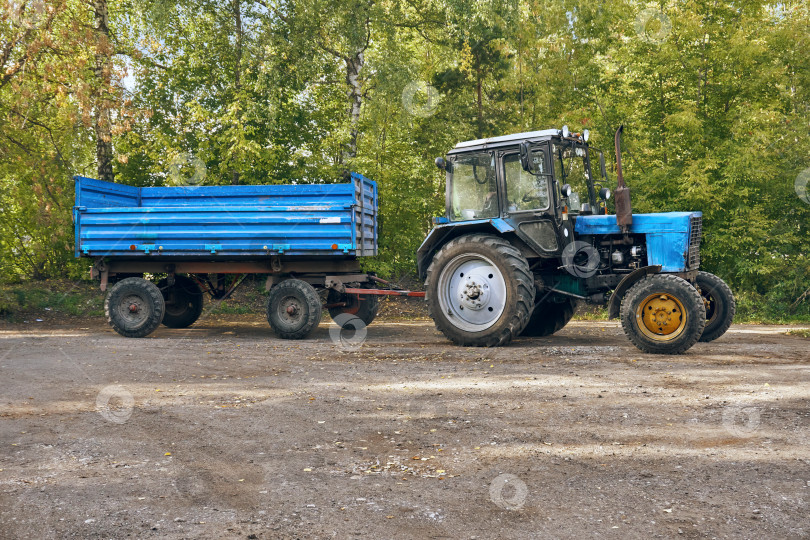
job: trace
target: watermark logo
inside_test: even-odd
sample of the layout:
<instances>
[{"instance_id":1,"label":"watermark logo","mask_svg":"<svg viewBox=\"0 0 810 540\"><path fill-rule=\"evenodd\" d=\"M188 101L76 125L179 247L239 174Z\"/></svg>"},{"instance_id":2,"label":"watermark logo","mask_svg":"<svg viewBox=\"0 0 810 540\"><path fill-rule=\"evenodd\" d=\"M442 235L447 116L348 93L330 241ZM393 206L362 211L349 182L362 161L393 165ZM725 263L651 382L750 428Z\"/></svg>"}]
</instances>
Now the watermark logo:
<instances>
[{"instance_id":1,"label":"watermark logo","mask_svg":"<svg viewBox=\"0 0 810 540\"><path fill-rule=\"evenodd\" d=\"M8 3L7 12L10 20L14 23L21 26L30 28L35 26L46 17L47 11L46 1L42 0L24 1L26 0L12 0Z\"/></svg>"},{"instance_id":2,"label":"watermark logo","mask_svg":"<svg viewBox=\"0 0 810 540\"><path fill-rule=\"evenodd\" d=\"M503 473L496 477L490 484L489 490L490 500L497 506L502 509L512 511L519 510L524 506L528 493L528 489L525 483L515 475Z\"/></svg>"},{"instance_id":3,"label":"watermark logo","mask_svg":"<svg viewBox=\"0 0 810 540\"><path fill-rule=\"evenodd\" d=\"M797 195L801 200L807 204L810 204L810 194L808 191L808 183L810 183L810 167L800 172L796 178L794 184L794 188Z\"/></svg>"},{"instance_id":4,"label":"watermark logo","mask_svg":"<svg viewBox=\"0 0 810 540\"><path fill-rule=\"evenodd\" d=\"M423 81L415 81L407 84L402 93L402 102L405 109L411 114L419 117L426 118L432 115L436 112L440 99L440 95L437 89L431 85Z\"/></svg>"},{"instance_id":5,"label":"watermark logo","mask_svg":"<svg viewBox=\"0 0 810 540\"><path fill-rule=\"evenodd\" d=\"M662 43L666 40L672 29L672 25L668 16L658 9L652 7L641 10L636 17L634 27L637 34L641 39L649 43L658 44Z\"/></svg>"},{"instance_id":6,"label":"watermark logo","mask_svg":"<svg viewBox=\"0 0 810 540\"><path fill-rule=\"evenodd\" d=\"M588 278L594 276L598 271L600 264L600 256L597 250L590 244L580 241L575 241L566 245L562 253L562 258L563 268L572 275L579 278Z\"/></svg>"},{"instance_id":7,"label":"watermark logo","mask_svg":"<svg viewBox=\"0 0 810 540\"><path fill-rule=\"evenodd\" d=\"M207 168L202 159L185 152L182 152L173 157L169 163L169 176L170 184L174 186L198 186L203 183L207 174Z\"/></svg>"},{"instance_id":8,"label":"watermark logo","mask_svg":"<svg viewBox=\"0 0 810 540\"><path fill-rule=\"evenodd\" d=\"M134 398L132 394L122 386L118 385L111 385L102 389L96 399L96 407L98 412L107 420L114 423L121 424L125 423L132 415L134 407Z\"/></svg>"},{"instance_id":9,"label":"watermark logo","mask_svg":"<svg viewBox=\"0 0 810 540\"><path fill-rule=\"evenodd\" d=\"M365 341L367 336L367 327L363 320L356 316L348 313L341 313L333 319L335 324L329 327L329 334L332 342L341 348L351 350L355 350L361 347Z\"/></svg>"},{"instance_id":10,"label":"watermark logo","mask_svg":"<svg viewBox=\"0 0 810 540\"><path fill-rule=\"evenodd\" d=\"M728 432L737 437L749 437L755 433L760 427L760 408L755 406L747 405L728 406L723 412L722 417L722 423L724 427Z\"/></svg>"},{"instance_id":11,"label":"watermark logo","mask_svg":"<svg viewBox=\"0 0 810 540\"><path fill-rule=\"evenodd\" d=\"M406 411L407 417L411 420L429 420L442 419L448 417L448 410L444 403L430 400L426 395L421 398L407 403Z\"/></svg>"}]
</instances>

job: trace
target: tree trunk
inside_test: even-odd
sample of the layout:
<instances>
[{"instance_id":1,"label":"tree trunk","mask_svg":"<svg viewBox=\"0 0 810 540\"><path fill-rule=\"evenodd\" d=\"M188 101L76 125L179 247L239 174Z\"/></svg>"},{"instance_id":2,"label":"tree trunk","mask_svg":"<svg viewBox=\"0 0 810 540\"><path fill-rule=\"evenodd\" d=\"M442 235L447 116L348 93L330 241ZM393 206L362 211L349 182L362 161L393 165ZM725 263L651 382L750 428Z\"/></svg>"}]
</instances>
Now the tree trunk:
<instances>
[{"instance_id":1,"label":"tree trunk","mask_svg":"<svg viewBox=\"0 0 810 540\"><path fill-rule=\"evenodd\" d=\"M483 114L483 101L482 97L483 75L481 72L481 68L479 67L476 72L476 89L477 111L477 137L480 138L484 137Z\"/></svg>"},{"instance_id":2,"label":"tree trunk","mask_svg":"<svg viewBox=\"0 0 810 540\"><path fill-rule=\"evenodd\" d=\"M356 158L360 116L362 103L362 87L359 77L360 72L364 64L364 51L358 51L353 56L345 58L346 70L346 82L349 87L348 94L350 101L350 109L349 113L351 126L350 137L348 145L348 159Z\"/></svg>"},{"instance_id":3,"label":"tree trunk","mask_svg":"<svg viewBox=\"0 0 810 540\"><path fill-rule=\"evenodd\" d=\"M240 100L241 80L241 65L243 53L243 42L244 32L241 14L241 0L233 0L232 3L234 19L234 24L236 36L236 41L234 81L237 94L236 98ZM231 181L232 185L238 185L240 181L240 172L233 168Z\"/></svg>"},{"instance_id":4,"label":"tree trunk","mask_svg":"<svg viewBox=\"0 0 810 540\"><path fill-rule=\"evenodd\" d=\"M94 126L96 141L97 175L99 179L109 181L115 180L112 165L113 156L111 107L112 91L112 47L110 41L108 7L107 0L93 0L96 41L95 66L94 71L96 87L96 96Z\"/></svg>"}]
</instances>

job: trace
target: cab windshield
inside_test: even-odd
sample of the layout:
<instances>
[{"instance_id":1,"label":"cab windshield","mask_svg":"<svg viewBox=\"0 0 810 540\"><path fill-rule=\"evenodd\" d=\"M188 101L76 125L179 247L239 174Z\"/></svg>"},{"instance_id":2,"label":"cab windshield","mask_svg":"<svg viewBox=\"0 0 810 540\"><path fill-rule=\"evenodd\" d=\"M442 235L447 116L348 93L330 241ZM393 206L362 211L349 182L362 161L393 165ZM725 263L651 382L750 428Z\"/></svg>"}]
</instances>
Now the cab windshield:
<instances>
[{"instance_id":1,"label":"cab windshield","mask_svg":"<svg viewBox=\"0 0 810 540\"><path fill-rule=\"evenodd\" d=\"M568 201L570 211L577 212L581 210L582 203L590 203L590 174L587 159L587 151L585 147L572 143L553 143L552 148L552 154L555 167L555 176L559 186L566 184L571 185L572 193Z\"/></svg>"}]
</instances>

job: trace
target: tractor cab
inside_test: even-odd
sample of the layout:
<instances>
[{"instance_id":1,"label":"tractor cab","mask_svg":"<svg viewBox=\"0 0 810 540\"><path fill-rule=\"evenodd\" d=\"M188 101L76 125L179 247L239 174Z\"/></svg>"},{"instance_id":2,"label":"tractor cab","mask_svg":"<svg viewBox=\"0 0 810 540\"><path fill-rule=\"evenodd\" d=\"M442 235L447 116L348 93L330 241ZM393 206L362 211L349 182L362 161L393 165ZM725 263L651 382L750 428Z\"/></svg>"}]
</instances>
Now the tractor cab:
<instances>
[{"instance_id":1,"label":"tractor cab","mask_svg":"<svg viewBox=\"0 0 810 540\"><path fill-rule=\"evenodd\" d=\"M571 133L565 125L562 130L553 129L461 142L443 158L437 158L437 165L446 171L446 223L476 222L482 220L500 220L517 234L540 257L558 257L561 249L573 239L572 226L577 215L606 215L606 203L611 191L602 185L607 183L603 152L588 146L589 132ZM599 170L598 177L592 171L591 155L598 155Z\"/></svg>"}]
</instances>

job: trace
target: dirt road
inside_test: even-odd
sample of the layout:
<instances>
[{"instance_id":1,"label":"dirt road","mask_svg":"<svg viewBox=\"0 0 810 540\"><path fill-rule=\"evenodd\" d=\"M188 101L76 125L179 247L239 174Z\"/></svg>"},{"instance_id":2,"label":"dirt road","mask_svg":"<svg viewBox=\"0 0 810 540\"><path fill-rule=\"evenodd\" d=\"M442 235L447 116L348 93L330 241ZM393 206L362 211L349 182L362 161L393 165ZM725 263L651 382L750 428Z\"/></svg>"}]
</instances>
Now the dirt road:
<instances>
[{"instance_id":1,"label":"dirt road","mask_svg":"<svg viewBox=\"0 0 810 540\"><path fill-rule=\"evenodd\" d=\"M615 323L572 323L552 339L522 339L507 348L482 350L453 347L426 321L372 324L366 334L341 342L324 322L311 339L295 342L276 340L263 320L247 316L233 322L202 321L189 330L161 329L145 340L123 339L98 322L72 326L0 325L0 536L7 538L233 537L244 538L363 537L372 538L651 538L807 538L810 534L810 341L782 335L779 327L734 326L719 342L698 345L680 357L644 355L631 346Z\"/></svg>"}]
</instances>

